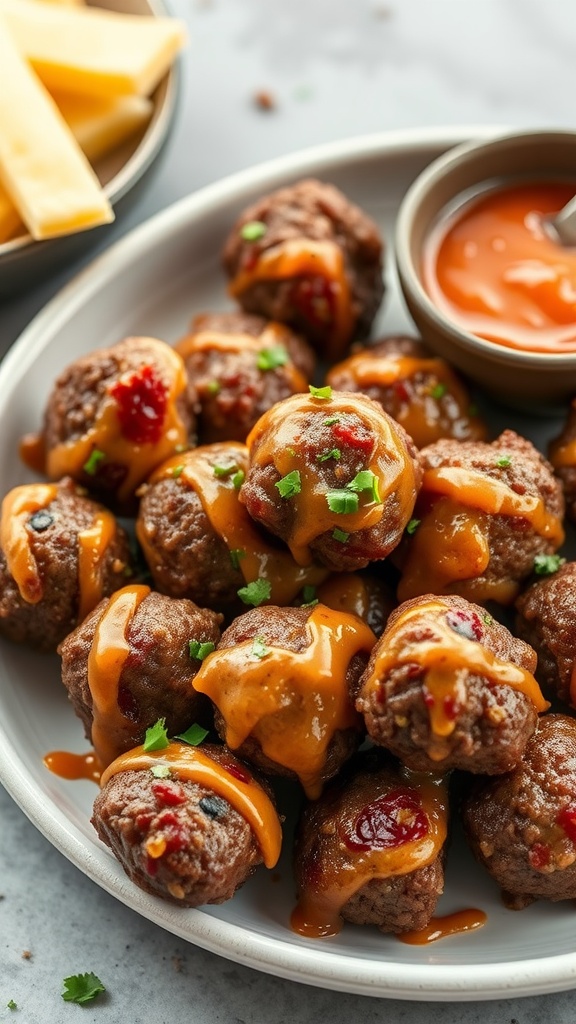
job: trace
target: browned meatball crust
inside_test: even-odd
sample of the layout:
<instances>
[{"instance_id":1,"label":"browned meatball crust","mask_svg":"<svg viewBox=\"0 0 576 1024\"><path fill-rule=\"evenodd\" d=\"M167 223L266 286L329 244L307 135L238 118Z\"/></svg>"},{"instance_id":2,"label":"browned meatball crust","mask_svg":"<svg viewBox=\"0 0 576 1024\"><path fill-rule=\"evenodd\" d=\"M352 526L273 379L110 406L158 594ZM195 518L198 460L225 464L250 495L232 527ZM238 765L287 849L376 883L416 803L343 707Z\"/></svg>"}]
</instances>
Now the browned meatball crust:
<instances>
[{"instance_id":1,"label":"browned meatball crust","mask_svg":"<svg viewBox=\"0 0 576 1024\"><path fill-rule=\"evenodd\" d=\"M332 934L338 930L342 919L358 925L376 925L382 932L403 933L424 928L432 916L444 886L444 844L447 826L447 796L439 782L410 779L391 761L372 751L355 757L345 768L341 776L329 784L321 798L305 807L297 831L294 858L299 902L292 919L293 928L306 934ZM418 841L434 839L424 857L418 855ZM413 870L397 870L402 863L413 866ZM429 814L433 805L436 813Z\"/></svg>"},{"instance_id":2,"label":"browned meatball crust","mask_svg":"<svg viewBox=\"0 0 576 1024\"><path fill-rule=\"evenodd\" d=\"M360 682L356 707L363 715L372 740L393 752L407 767L415 771L460 769L481 774L496 774L510 770L518 762L537 723L537 710L546 707L532 674L536 664L535 652L479 607L459 597L439 597L428 595L406 602L391 614L384 634L374 648L367 668Z\"/></svg>"},{"instance_id":3,"label":"browned meatball crust","mask_svg":"<svg viewBox=\"0 0 576 1024\"><path fill-rule=\"evenodd\" d=\"M223 252L223 265L231 281L230 292L246 311L286 323L305 336L316 349L330 360L339 358L353 339L364 338L368 333L384 294L382 242L376 223L332 185L311 178L281 189L256 201L240 215L227 240Z\"/></svg>"},{"instance_id":4,"label":"browned meatball crust","mask_svg":"<svg viewBox=\"0 0 576 1024\"><path fill-rule=\"evenodd\" d=\"M175 346L184 360L187 373L197 396L198 406L198 439L201 444L230 440L243 442L257 419L276 402L296 392L306 391L314 373L315 358L306 341L283 324L241 312L201 314L193 320L190 333Z\"/></svg>"},{"instance_id":5,"label":"browned meatball crust","mask_svg":"<svg viewBox=\"0 0 576 1024\"><path fill-rule=\"evenodd\" d=\"M211 697L215 705L215 725L222 739L242 757L266 773L300 779L308 794L317 794L325 781L336 773L341 765L357 748L364 736L361 718L355 713L349 694L360 677L375 639L370 629L355 616L334 612L321 604L310 607L281 607L270 605L253 609L237 617L223 633L216 651L203 664L194 681L194 686Z\"/></svg>"},{"instance_id":6,"label":"browned meatball crust","mask_svg":"<svg viewBox=\"0 0 576 1024\"><path fill-rule=\"evenodd\" d=\"M116 344L81 357L66 368L55 381L45 408L43 428L40 438L44 454L44 470L50 479L68 474L109 505L127 513L134 511L134 491L156 466L180 447L188 447L195 438L195 395L187 381L182 358L168 345L159 339L143 337L130 337ZM33 438L24 441L24 458L30 446L33 454L39 443Z\"/></svg>"},{"instance_id":7,"label":"browned meatball crust","mask_svg":"<svg viewBox=\"0 0 576 1024\"><path fill-rule=\"evenodd\" d=\"M521 909L536 899L561 900L576 900L576 720L563 715L550 714L541 718L536 732L529 742L520 764L507 775L478 784L464 800L462 812L468 839L476 856L500 886L505 903L511 909Z\"/></svg>"},{"instance_id":8,"label":"browned meatball crust","mask_svg":"<svg viewBox=\"0 0 576 1024\"><path fill-rule=\"evenodd\" d=\"M6 548L0 547L0 634L15 642L28 645L42 651L55 651L58 645L93 608L100 599L125 585L131 562L127 534L111 514L90 498L68 477L53 485L24 485L9 492L3 503L1 534ZM6 550L12 546L15 531L21 532L31 563L24 574L18 569L19 559L16 550L13 558ZM103 528L98 542L98 525ZM82 561L83 548L88 556Z\"/></svg>"},{"instance_id":9,"label":"browned meatball crust","mask_svg":"<svg viewBox=\"0 0 576 1024\"><path fill-rule=\"evenodd\" d=\"M262 856L251 827L242 815L226 800L204 785L172 775L168 778L157 778L146 768L141 770L131 769L112 776L95 800L92 821L100 839L111 849L132 881L145 891L183 907L221 903L230 898L262 862ZM202 749L213 760L235 766L245 776L250 773L229 752L207 743Z\"/></svg>"},{"instance_id":10,"label":"browned meatball crust","mask_svg":"<svg viewBox=\"0 0 576 1024\"><path fill-rule=\"evenodd\" d=\"M75 712L82 720L87 738L91 740L101 761L106 764L121 753L143 742L146 730L163 718L170 737L182 732L193 722L210 723L209 704L193 689L192 681L201 664L189 645L192 640L215 647L220 635L220 615L199 607L189 600L171 598L142 587L143 597L126 619L124 635L128 651L116 681L117 695L112 708L97 717L95 730L95 711L100 705L95 701L91 658L96 638L107 613L112 611L109 598L102 601L88 618L63 641L58 650L62 660L62 679ZM103 672L114 672L104 664ZM117 600L127 595L118 591ZM104 645L108 636L104 630Z\"/></svg>"},{"instance_id":11,"label":"browned meatball crust","mask_svg":"<svg viewBox=\"0 0 576 1024\"><path fill-rule=\"evenodd\" d=\"M474 410L466 387L448 363L432 354L420 340L406 336L389 336L381 339L364 348L356 348L347 359L331 368L326 377L326 382L338 391L361 392L380 404L387 413L403 426L419 449L445 437L461 441L486 439L488 429Z\"/></svg>"},{"instance_id":12,"label":"browned meatball crust","mask_svg":"<svg viewBox=\"0 0 576 1024\"><path fill-rule=\"evenodd\" d=\"M517 615L516 623L518 635L532 645L538 656L536 675L539 681L551 695L555 695L572 706L576 708L576 692L572 681L576 652L576 562L567 562L551 575L536 580L521 594L516 603Z\"/></svg>"},{"instance_id":13,"label":"browned meatball crust","mask_svg":"<svg viewBox=\"0 0 576 1024\"><path fill-rule=\"evenodd\" d=\"M564 507L562 491L549 463L528 440L507 429L492 443L442 440L421 450L420 454L424 475L414 513L414 530L405 538L396 558L402 572L397 594L401 601L426 593L456 593L482 604L492 600L505 605L514 602L522 584L532 573L536 556L554 553L564 541L562 522Z\"/></svg>"},{"instance_id":14,"label":"browned meatball crust","mask_svg":"<svg viewBox=\"0 0 576 1024\"><path fill-rule=\"evenodd\" d=\"M566 513L571 522L576 522L576 399L573 399L567 412L565 421L560 433L549 445L549 458L554 470L562 484L566 505Z\"/></svg>"},{"instance_id":15,"label":"browned meatball crust","mask_svg":"<svg viewBox=\"0 0 576 1024\"><path fill-rule=\"evenodd\" d=\"M333 572L354 571L386 557L400 541L411 516L420 480L420 472L415 446L404 430L375 403L360 394L330 392L324 397L297 395L279 403L259 420L247 440L250 456L248 473L239 494L251 517L288 544L297 562L304 565L313 557Z\"/></svg>"}]
</instances>

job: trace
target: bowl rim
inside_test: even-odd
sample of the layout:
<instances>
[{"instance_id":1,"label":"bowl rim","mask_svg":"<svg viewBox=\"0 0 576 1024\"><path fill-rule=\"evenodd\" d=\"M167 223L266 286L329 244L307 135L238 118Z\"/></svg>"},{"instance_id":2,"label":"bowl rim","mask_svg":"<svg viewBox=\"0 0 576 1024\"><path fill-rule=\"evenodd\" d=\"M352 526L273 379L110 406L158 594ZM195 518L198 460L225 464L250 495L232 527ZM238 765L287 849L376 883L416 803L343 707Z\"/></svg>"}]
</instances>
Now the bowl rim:
<instances>
[{"instance_id":1,"label":"bowl rim","mask_svg":"<svg viewBox=\"0 0 576 1024\"><path fill-rule=\"evenodd\" d=\"M180 92L181 76L181 57L177 56L166 74L153 93L154 107L150 120L138 144L125 162L116 173L102 188L105 195L113 207L118 204L131 189L135 187L151 165L159 152L166 137L174 117ZM35 252L39 248L72 236L68 234L38 241L33 239L29 232L0 243L0 260L12 256L20 257L29 245ZM173 17L172 13L163 0L145 0L153 17Z\"/></svg>"},{"instance_id":2,"label":"bowl rim","mask_svg":"<svg viewBox=\"0 0 576 1024\"><path fill-rule=\"evenodd\" d=\"M564 353L538 352L505 346L473 334L453 321L436 306L422 285L420 274L413 258L411 241L415 223L423 201L441 178L452 173L462 166L472 166L480 155L492 153L496 156L524 142L526 146L543 146L553 143L571 143L576 151L576 131L571 129L503 129L497 136L462 143L439 157L426 167L407 190L399 207L395 226L393 247L396 266L402 290L413 305L417 306L428 321L452 343L467 349L470 353L497 364L550 371L555 370L561 372L576 367L576 352Z\"/></svg>"}]
</instances>

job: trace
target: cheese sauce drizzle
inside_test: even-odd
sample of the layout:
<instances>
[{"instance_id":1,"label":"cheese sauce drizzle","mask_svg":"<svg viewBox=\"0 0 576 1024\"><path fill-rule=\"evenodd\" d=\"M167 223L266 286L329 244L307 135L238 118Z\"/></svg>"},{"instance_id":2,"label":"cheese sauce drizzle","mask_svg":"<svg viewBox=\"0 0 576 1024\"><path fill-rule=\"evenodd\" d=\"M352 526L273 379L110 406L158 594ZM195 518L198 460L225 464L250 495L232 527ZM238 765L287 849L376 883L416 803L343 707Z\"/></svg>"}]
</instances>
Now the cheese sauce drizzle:
<instances>
[{"instance_id":1,"label":"cheese sauce drizzle","mask_svg":"<svg viewBox=\"0 0 576 1024\"><path fill-rule=\"evenodd\" d=\"M289 350L284 343L286 339L286 329L281 325L272 322L266 325L261 334L257 336L242 333L232 334L204 329L186 336L174 347L185 361L193 354L199 352L215 352L238 354L249 353L256 359L261 352L280 347L284 348L288 357L286 362L278 368L288 379L293 392L304 392L308 390L308 381L291 359Z\"/></svg>"}]
</instances>

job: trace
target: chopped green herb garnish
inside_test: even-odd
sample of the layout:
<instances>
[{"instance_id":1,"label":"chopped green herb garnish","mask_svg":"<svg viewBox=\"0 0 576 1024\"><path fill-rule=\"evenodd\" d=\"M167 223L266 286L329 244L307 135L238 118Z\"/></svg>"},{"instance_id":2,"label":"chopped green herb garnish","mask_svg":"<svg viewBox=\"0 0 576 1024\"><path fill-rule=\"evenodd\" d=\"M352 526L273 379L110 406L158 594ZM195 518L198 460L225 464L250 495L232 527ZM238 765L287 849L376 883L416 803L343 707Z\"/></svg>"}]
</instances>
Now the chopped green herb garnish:
<instances>
[{"instance_id":1,"label":"chopped green herb garnish","mask_svg":"<svg viewBox=\"0 0 576 1024\"><path fill-rule=\"evenodd\" d=\"M350 534L347 532L343 531L338 528L335 528L332 534L333 539L341 543L345 543L349 538Z\"/></svg>"},{"instance_id":2,"label":"chopped green herb garnish","mask_svg":"<svg viewBox=\"0 0 576 1024\"><path fill-rule=\"evenodd\" d=\"M349 514L354 513L358 510L359 504L359 499L357 494L349 490L337 489L327 492L326 499L330 511L339 514Z\"/></svg>"},{"instance_id":3,"label":"chopped green herb garnish","mask_svg":"<svg viewBox=\"0 0 576 1024\"><path fill-rule=\"evenodd\" d=\"M12 999L11 998L7 1004L6 1004L8 1009L12 1010L16 1010L18 1008L16 1002Z\"/></svg>"},{"instance_id":4,"label":"chopped green herb garnish","mask_svg":"<svg viewBox=\"0 0 576 1024\"><path fill-rule=\"evenodd\" d=\"M177 479L178 478L182 475L184 468L185 467L181 464L174 467L173 466L172 473L172 477Z\"/></svg>"},{"instance_id":5,"label":"chopped green herb garnish","mask_svg":"<svg viewBox=\"0 0 576 1024\"><path fill-rule=\"evenodd\" d=\"M211 653L215 650L215 644L210 641L203 642L198 640L189 640L189 655L191 659L202 661Z\"/></svg>"},{"instance_id":6,"label":"chopped green herb garnish","mask_svg":"<svg viewBox=\"0 0 576 1024\"><path fill-rule=\"evenodd\" d=\"M232 483L235 489L235 490L239 490L245 479L245 473L243 469L239 469L232 478Z\"/></svg>"},{"instance_id":7,"label":"chopped green herb garnish","mask_svg":"<svg viewBox=\"0 0 576 1024\"><path fill-rule=\"evenodd\" d=\"M482 616L482 620L485 626L489 627L493 625L493 619L491 615L485 612Z\"/></svg>"},{"instance_id":8,"label":"chopped green herb garnish","mask_svg":"<svg viewBox=\"0 0 576 1024\"><path fill-rule=\"evenodd\" d=\"M379 502L379 497L378 480L375 474L370 470L363 470L356 475L353 480L346 485L347 489L357 492L371 491L373 501Z\"/></svg>"},{"instance_id":9,"label":"chopped green herb garnish","mask_svg":"<svg viewBox=\"0 0 576 1024\"><path fill-rule=\"evenodd\" d=\"M283 366L287 364L289 360L289 355L286 349L282 346L276 346L269 349L264 349L259 352L257 358L257 368L262 371L269 371Z\"/></svg>"},{"instance_id":10,"label":"chopped green herb garnish","mask_svg":"<svg viewBox=\"0 0 576 1024\"><path fill-rule=\"evenodd\" d=\"M219 394L221 390L221 385L219 381L214 379L208 382L206 386L206 390L210 395L215 396Z\"/></svg>"},{"instance_id":11,"label":"chopped green herb garnish","mask_svg":"<svg viewBox=\"0 0 576 1024\"><path fill-rule=\"evenodd\" d=\"M417 529L421 522L421 520L416 518L412 518L408 523L406 527L406 531L409 535L413 535Z\"/></svg>"},{"instance_id":12,"label":"chopped green herb garnish","mask_svg":"<svg viewBox=\"0 0 576 1024\"><path fill-rule=\"evenodd\" d=\"M340 422L341 417L338 415L334 415L329 417L328 417L323 420L323 425L330 426Z\"/></svg>"},{"instance_id":13,"label":"chopped green herb garnish","mask_svg":"<svg viewBox=\"0 0 576 1024\"><path fill-rule=\"evenodd\" d=\"M196 723L194 723L183 733L176 736L176 739L193 746L198 746L205 739L208 734L208 731Z\"/></svg>"},{"instance_id":14,"label":"chopped green herb garnish","mask_svg":"<svg viewBox=\"0 0 576 1024\"><path fill-rule=\"evenodd\" d=\"M330 399L332 395L332 389L330 386L316 387L312 385L309 385L309 391L312 396L319 399L326 400Z\"/></svg>"},{"instance_id":15,"label":"chopped green herb garnish","mask_svg":"<svg viewBox=\"0 0 576 1024\"><path fill-rule=\"evenodd\" d=\"M295 457L297 453L295 449L294 448L290 446L285 449L287 453L288 454L292 457Z\"/></svg>"},{"instance_id":16,"label":"chopped green herb garnish","mask_svg":"<svg viewBox=\"0 0 576 1024\"><path fill-rule=\"evenodd\" d=\"M265 579L259 578L236 591L238 595L244 604L250 605L257 607L270 598L271 590L271 583Z\"/></svg>"},{"instance_id":17,"label":"chopped green herb garnish","mask_svg":"<svg viewBox=\"0 0 576 1024\"><path fill-rule=\"evenodd\" d=\"M477 405L473 404L470 404L468 408L468 416L471 417L476 417L478 414L478 409Z\"/></svg>"},{"instance_id":18,"label":"chopped green herb garnish","mask_svg":"<svg viewBox=\"0 0 576 1024\"><path fill-rule=\"evenodd\" d=\"M239 467L238 467L237 463L233 463L228 466L214 465L213 468L214 475L218 478L226 478L237 472Z\"/></svg>"},{"instance_id":19,"label":"chopped green herb garnish","mask_svg":"<svg viewBox=\"0 0 576 1024\"><path fill-rule=\"evenodd\" d=\"M169 744L168 736L166 730L166 720L163 718L156 721L154 725L146 730L143 746L144 751L149 752L166 748Z\"/></svg>"},{"instance_id":20,"label":"chopped green herb garnish","mask_svg":"<svg viewBox=\"0 0 576 1024\"><path fill-rule=\"evenodd\" d=\"M508 456L502 456L496 460L496 464L498 467L505 468L511 466L511 458Z\"/></svg>"},{"instance_id":21,"label":"chopped green herb garnish","mask_svg":"<svg viewBox=\"0 0 576 1024\"><path fill-rule=\"evenodd\" d=\"M337 448L334 448L330 450L316 456L317 461L324 462L330 459L339 460L341 457L341 450Z\"/></svg>"},{"instance_id":22,"label":"chopped green herb garnish","mask_svg":"<svg viewBox=\"0 0 576 1024\"><path fill-rule=\"evenodd\" d=\"M240 566L240 560L246 556L245 550L241 549L231 549L229 553L232 565L235 570L239 570Z\"/></svg>"},{"instance_id":23,"label":"chopped green herb garnish","mask_svg":"<svg viewBox=\"0 0 576 1024\"><path fill-rule=\"evenodd\" d=\"M98 994L105 991L105 987L97 976L92 973L86 973L69 977L64 979L63 983L65 990L61 994L64 1001L70 1001L79 1004L83 1004L88 1002L95 998Z\"/></svg>"},{"instance_id":24,"label":"chopped green herb garnish","mask_svg":"<svg viewBox=\"0 0 576 1024\"><path fill-rule=\"evenodd\" d=\"M89 457L83 466L83 470L87 475L94 476L97 472L99 465L106 457L104 452L95 448L92 451Z\"/></svg>"},{"instance_id":25,"label":"chopped green herb garnish","mask_svg":"<svg viewBox=\"0 0 576 1024\"><path fill-rule=\"evenodd\" d=\"M537 554L534 559L534 572L538 575L550 575L556 572L566 561L566 559L556 554Z\"/></svg>"},{"instance_id":26,"label":"chopped green herb garnish","mask_svg":"<svg viewBox=\"0 0 576 1024\"><path fill-rule=\"evenodd\" d=\"M446 384L442 383L438 383L432 388L430 392L431 396L435 399L439 399L443 397L447 392L447 388Z\"/></svg>"},{"instance_id":27,"label":"chopped green herb garnish","mask_svg":"<svg viewBox=\"0 0 576 1024\"><path fill-rule=\"evenodd\" d=\"M302 590L302 607L311 606L317 604L318 600L316 596L316 588L311 585L305 585Z\"/></svg>"},{"instance_id":28,"label":"chopped green herb garnish","mask_svg":"<svg viewBox=\"0 0 576 1024\"><path fill-rule=\"evenodd\" d=\"M255 637L251 649L251 654L258 659L262 659L270 653L270 648L266 646L263 637Z\"/></svg>"},{"instance_id":29,"label":"chopped green herb garnish","mask_svg":"<svg viewBox=\"0 0 576 1024\"><path fill-rule=\"evenodd\" d=\"M151 774L157 778L168 778L171 774L169 766L165 764L156 764L158 765L153 765L150 769Z\"/></svg>"},{"instance_id":30,"label":"chopped green herb garnish","mask_svg":"<svg viewBox=\"0 0 576 1024\"><path fill-rule=\"evenodd\" d=\"M261 221L250 221L243 225L240 232L242 239L248 241L257 241L265 235L267 228L266 224Z\"/></svg>"},{"instance_id":31,"label":"chopped green herb garnish","mask_svg":"<svg viewBox=\"0 0 576 1024\"><path fill-rule=\"evenodd\" d=\"M288 499L301 492L301 478L299 470L293 470L287 474L274 484L280 495L283 499Z\"/></svg>"},{"instance_id":32,"label":"chopped green herb garnish","mask_svg":"<svg viewBox=\"0 0 576 1024\"><path fill-rule=\"evenodd\" d=\"M189 445L182 443L177 443L174 448L174 452L180 454L188 450Z\"/></svg>"}]
</instances>

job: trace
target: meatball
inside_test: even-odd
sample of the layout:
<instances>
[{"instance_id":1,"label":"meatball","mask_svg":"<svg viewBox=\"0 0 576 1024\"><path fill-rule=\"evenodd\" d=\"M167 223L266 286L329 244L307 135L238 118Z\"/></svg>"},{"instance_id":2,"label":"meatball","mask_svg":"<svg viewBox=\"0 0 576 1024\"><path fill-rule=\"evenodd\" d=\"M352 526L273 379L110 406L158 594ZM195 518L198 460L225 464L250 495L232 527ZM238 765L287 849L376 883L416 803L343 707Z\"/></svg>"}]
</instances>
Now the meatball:
<instances>
[{"instance_id":1,"label":"meatball","mask_svg":"<svg viewBox=\"0 0 576 1024\"><path fill-rule=\"evenodd\" d=\"M247 439L251 462L239 496L252 517L287 543L296 561L304 566L314 558L333 572L352 571L366 567L370 562L384 558L397 546L411 517L420 480L416 449L405 431L374 402L362 395L334 392L329 387L283 400L262 416Z\"/></svg>"},{"instance_id":2,"label":"meatball","mask_svg":"<svg viewBox=\"0 0 576 1024\"><path fill-rule=\"evenodd\" d=\"M314 586L325 578L328 572L318 565L298 566L286 547L259 528L238 499L239 488L247 469L248 453L244 444L229 442L199 447L169 460L157 469L141 492L142 496L136 524L136 532L156 587L162 592L174 597L186 597L204 605L229 612L240 611L246 604L254 603L254 589L258 600L281 604L290 603L305 586Z\"/></svg>"},{"instance_id":3,"label":"meatball","mask_svg":"<svg viewBox=\"0 0 576 1024\"><path fill-rule=\"evenodd\" d=\"M144 585L127 586L101 602L87 619L63 641L59 648L62 661L62 679L75 712L83 722L86 736L91 741L100 762L104 767L120 754L144 741L146 730L164 718L168 734L173 736L187 729L195 720L210 724L209 703L192 688L192 681L201 664L201 657L214 648L219 639L221 616L197 606L190 601L173 599L154 592Z\"/></svg>"},{"instance_id":4,"label":"meatball","mask_svg":"<svg viewBox=\"0 0 576 1024\"><path fill-rule=\"evenodd\" d=\"M318 796L324 783L356 749L364 735L361 719L354 710L349 694L363 671L375 639L374 634L357 616L337 613L320 603L310 607L297 608L269 606L254 609L238 617L224 632L216 651L205 659L193 682L196 690L210 697L216 707L215 723L221 738L243 758L269 774L298 778L310 799Z\"/></svg>"},{"instance_id":5,"label":"meatball","mask_svg":"<svg viewBox=\"0 0 576 1024\"><path fill-rule=\"evenodd\" d=\"M541 719L536 732L529 742L519 765L507 775L477 784L465 799L462 812L467 837L476 856L501 888L504 901L510 909L522 909L536 899L559 900L576 900L576 720L560 714L548 714Z\"/></svg>"},{"instance_id":6,"label":"meatball","mask_svg":"<svg viewBox=\"0 0 576 1024\"><path fill-rule=\"evenodd\" d=\"M442 438L452 438L459 441L486 439L487 433L486 426L474 411L466 388L455 372L443 359L433 356L421 341L405 336L385 337L366 348L358 349L344 361L332 367L325 380L336 390L363 393L381 405L409 434L418 448L422 448Z\"/></svg>"},{"instance_id":7,"label":"meatball","mask_svg":"<svg viewBox=\"0 0 576 1024\"><path fill-rule=\"evenodd\" d=\"M28 645L42 651L54 651L67 634L91 612L101 599L124 585L131 570L128 538L124 530L109 511L91 499L68 477L57 483L21 485L11 490L3 499L0 523L0 634L15 642Z\"/></svg>"},{"instance_id":8,"label":"meatball","mask_svg":"<svg viewBox=\"0 0 576 1024\"><path fill-rule=\"evenodd\" d=\"M295 871L299 901L290 921L294 930L309 937L336 934L344 921L362 925L376 925L382 932L403 933L424 928L432 916L444 885L443 852L447 834L447 793L440 779L409 776L388 759L372 751L360 755L343 770L341 777L329 784L321 798L305 808L298 827L295 848Z\"/></svg>"},{"instance_id":9,"label":"meatball","mask_svg":"<svg viewBox=\"0 0 576 1024\"><path fill-rule=\"evenodd\" d=\"M536 665L535 652L479 607L461 598L428 595L402 604L389 618L386 630L374 648L368 665L360 681L356 707L364 716L367 730L374 742L387 748L413 771L462 769L473 773L498 774L515 767L537 725L537 714L548 707L532 674Z\"/></svg>"},{"instance_id":10,"label":"meatball","mask_svg":"<svg viewBox=\"0 0 576 1024\"><path fill-rule=\"evenodd\" d=\"M565 497L567 516L572 522L576 522L576 398L571 404L560 434L550 443L548 452L550 461L556 473L562 484Z\"/></svg>"},{"instance_id":11,"label":"meatball","mask_svg":"<svg viewBox=\"0 0 576 1024\"><path fill-rule=\"evenodd\" d=\"M515 600L522 584L532 573L536 556L554 553L564 541L562 522L564 503L560 485L553 475L551 466L530 442L507 429L493 442L458 442L446 439L424 448L420 453L424 474L412 522L396 556L401 572L397 598L401 601L426 593L455 593L482 604L491 600L507 606Z\"/></svg>"},{"instance_id":12,"label":"meatball","mask_svg":"<svg viewBox=\"0 0 576 1024\"><path fill-rule=\"evenodd\" d=\"M517 633L533 646L538 656L536 675L540 683L550 693L576 708L576 675L574 669L576 650L576 562L570 562L560 566L555 572L534 582L521 594L516 603L517 615Z\"/></svg>"},{"instance_id":13,"label":"meatball","mask_svg":"<svg viewBox=\"0 0 576 1024\"><path fill-rule=\"evenodd\" d=\"M246 311L286 323L304 334L317 351L330 361L340 358L352 340L367 336L383 296L383 244L376 224L332 185L309 178L281 189L257 201L241 214L228 237L223 252L223 264L230 281L229 292Z\"/></svg>"},{"instance_id":14,"label":"meatball","mask_svg":"<svg viewBox=\"0 0 576 1024\"><path fill-rule=\"evenodd\" d=\"M110 506L126 513L134 510L134 494L138 486L160 462L193 441L195 428L194 396L187 381L183 360L169 345L155 338L133 337L82 357L66 368L57 379L47 401L42 432L22 439L21 452L24 460L54 480L68 474Z\"/></svg>"},{"instance_id":15,"label":"meatball","mask_svg":"<svg viewBox=\"0 0 576 1024\"><path fill-rule=\"evenodd\" d=\"M226 749L210 744L197 748L174 742L165 749L148 754L140 747L118 758L102 776L102 788L94 803L92 822L100 838L113 852L132 881L145 891L183 907L220 903L230 898L264 860L267 867L273 867L279 857L281 842L280 822L269 794L243 764Z\"/></svg>"},{"instance_id":16,"label":"meatball","mask_svg":"<svg viewBox=\"0 0 576 1024\"><path fill-rule=\"evenodd\" d=\"M183 359L198 399L198 440L203 444L229 440L244 441L257 419L276 402L294 393L306 391L314 371L315 358L307 343L285 325L240 312L199 315L194 321L190 332L175 348Z\"/></svg>"}]
</instances>

